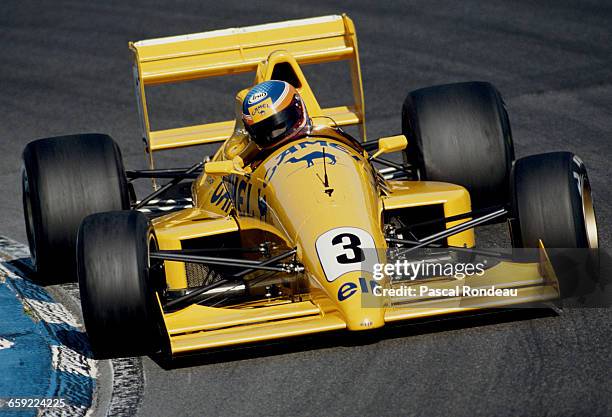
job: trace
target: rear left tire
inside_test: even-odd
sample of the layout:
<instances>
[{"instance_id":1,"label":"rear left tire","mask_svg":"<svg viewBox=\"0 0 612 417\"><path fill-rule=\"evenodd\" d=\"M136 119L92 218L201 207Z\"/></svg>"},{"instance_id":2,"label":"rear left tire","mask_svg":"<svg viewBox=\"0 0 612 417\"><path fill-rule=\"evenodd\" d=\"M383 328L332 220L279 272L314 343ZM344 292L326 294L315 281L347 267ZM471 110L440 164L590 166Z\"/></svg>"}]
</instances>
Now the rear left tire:
<instances>
[{"instance_id":1,"label":"rear left tire","mask_svg":"<svg viewBox=\"0 0 612 417\"><path fill-rule=\"evenodd\" d=\"M469 191L473 209L483 208L507 204L509 200L508 192L511 167L514 159L514 150L509 119L501 95L492 84L485 82L464 82L423 88L409 93L404 102L402 110L402 133L408 138L409 144L404 153L405 162L419 169L420 178L424 180L441 181L461 185Z\"/></svg>"}]
</instances>

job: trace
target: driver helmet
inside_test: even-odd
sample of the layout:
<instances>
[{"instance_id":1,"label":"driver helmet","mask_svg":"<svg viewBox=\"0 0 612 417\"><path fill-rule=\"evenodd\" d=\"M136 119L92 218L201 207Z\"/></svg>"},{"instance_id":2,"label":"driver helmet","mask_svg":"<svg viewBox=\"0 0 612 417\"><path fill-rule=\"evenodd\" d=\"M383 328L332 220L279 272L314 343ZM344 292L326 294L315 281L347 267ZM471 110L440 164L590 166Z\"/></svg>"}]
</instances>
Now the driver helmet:
<instances>
[{"instance_id":1,"label":"driver helmet","mask_svg":"<svg viewBox=\"0 0 612 417\"><path fill-rule=\"evenodd\" d=\"M308 116L304 103L297 90L287 82L276 80L269 80L256 85L245 96L242 107L242 119L246 130L257 145L263 149L276 145L292 137L307 124Z\"/></svg>"}]
</instances>

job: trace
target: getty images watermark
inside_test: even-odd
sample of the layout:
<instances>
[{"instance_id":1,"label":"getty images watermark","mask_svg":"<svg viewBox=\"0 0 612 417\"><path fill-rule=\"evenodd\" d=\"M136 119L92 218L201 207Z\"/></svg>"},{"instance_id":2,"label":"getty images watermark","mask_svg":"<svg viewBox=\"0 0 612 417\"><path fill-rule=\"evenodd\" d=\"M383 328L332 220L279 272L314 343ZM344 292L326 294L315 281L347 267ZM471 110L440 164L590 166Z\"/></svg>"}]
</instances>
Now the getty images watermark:
<instances>
[{"instance_id":1,"label":"getty images watermark","mask_svg":"<svg viewBox=\"0 0 612 417\"><path fill-rule=\"evenodd\" d=\"M462 279L466 277L475 275L480 276L484 275L486 266L486 262L474 263L450 263L426 262L422 261L418 262L410 262L407 260L398 260L394 263L375 263L373 269L373 278L378 281L382 279L385 275L395 277L403 280L407 279L414 280L422 276L440 276L453 277L457 279Z\"/></svg>"},{"instance_id":2,"label":"getty images watermark","mask_svg":"<svg viewBox=\"0 0 612 417\"><path fill-rule=\"evenodd\" d=\"M363 307L378 307L383 297L386 304L399 308L438 308L446 300L464 305L486 305L490 307L512 306L529 308L554 300L557 307L562 300L564 307L612 308L612 251L599 249L535 248L480 248L475 250L446 248L436 248L424 250L394 248L381 257L382 249L364 251L364 260L360 266L363 275L355 282L346 282L338 287L338 298L341 302L360 292Z\"/></svg>"},{"instance_id":3,"label":"getty images watermark","mask_svg":"<svg viewBox=\"0 0 612 417\"><path fill-rule=\"evenodd\" d=\"M410 281L414 284L414 281L432 277L454 278L458 280L463 280L468 277L483 277L486 272L486 261L474 263L448 262L444 263L438 262L429 262L421 261L417 262L405 260L398 260L393 263L377 263L373 265L373 277L374 281L371 286L372 294L376 296L405 297L454 297L465 296L510 297L517 296L518 292L517 288L496 288L493 284L480 288L464 284L439 288L441 287L429 286L422 282L417 285L402 285L396 287L386 288L376 283L386 276L391 277L392 281Z\"/></svg>"}]
</instances>

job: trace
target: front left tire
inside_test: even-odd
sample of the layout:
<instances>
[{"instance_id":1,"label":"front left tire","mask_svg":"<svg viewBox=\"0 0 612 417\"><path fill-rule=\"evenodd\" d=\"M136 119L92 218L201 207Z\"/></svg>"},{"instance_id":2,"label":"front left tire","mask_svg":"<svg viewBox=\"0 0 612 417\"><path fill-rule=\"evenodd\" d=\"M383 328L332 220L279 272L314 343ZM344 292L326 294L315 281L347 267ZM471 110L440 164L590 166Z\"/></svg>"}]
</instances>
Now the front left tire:
<instances>
[{"instance_id":1,"label":"front left tire","mask_svg":"<svg viewBox=\"0 0 612 417\"><path fill-rule=\"evenodd\" d=\"M510 221L512 239L514 248L538 248L541 241L551 262L558 280L561 298L566 298L588 294L599 279L600 271L598 248L598 231L590 184L585 165L579 157L569 152L554 152L525 157L517 160L513 168L511 185L512 205ZM534 259L537 254L533 251L516 251Z\"/></svg>"},{"instance_id":2,"label":"front left tire","mask_svg":"<svg viewBox=\"0 0 612 417\"><path fill-rule=\"evenodd\" d=\"M579 157L569 152L554 152L523 157L517 160L513 168L511 185L512 205L512 239L515 247L537 248L541 239L545 248L563 248L574 249L583 248L598 249L598 232L590 184L585 165Z\"/></svg>"}]
</instances>

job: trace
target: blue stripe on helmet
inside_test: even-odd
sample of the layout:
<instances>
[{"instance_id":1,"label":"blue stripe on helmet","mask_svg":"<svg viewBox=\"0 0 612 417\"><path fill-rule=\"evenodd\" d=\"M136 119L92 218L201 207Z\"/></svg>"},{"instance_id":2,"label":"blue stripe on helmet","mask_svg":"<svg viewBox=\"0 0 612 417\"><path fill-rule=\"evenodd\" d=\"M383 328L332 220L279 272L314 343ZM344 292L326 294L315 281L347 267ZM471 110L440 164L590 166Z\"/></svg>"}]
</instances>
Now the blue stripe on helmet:
<instances>
[{"instance_id":1,"label":"blue stripe on helmet","mask_svg":"<svg viewBox=\"0 0 612 417\"><path fill-rule=\"evenodd\" d=\"M261 83L252 88L247 94L243 102L243 114L249 115L248 108L268 98L274 103L281 97L286 87L286 82L275 80L270 80Z\"/></svg>"}]
</instances>

